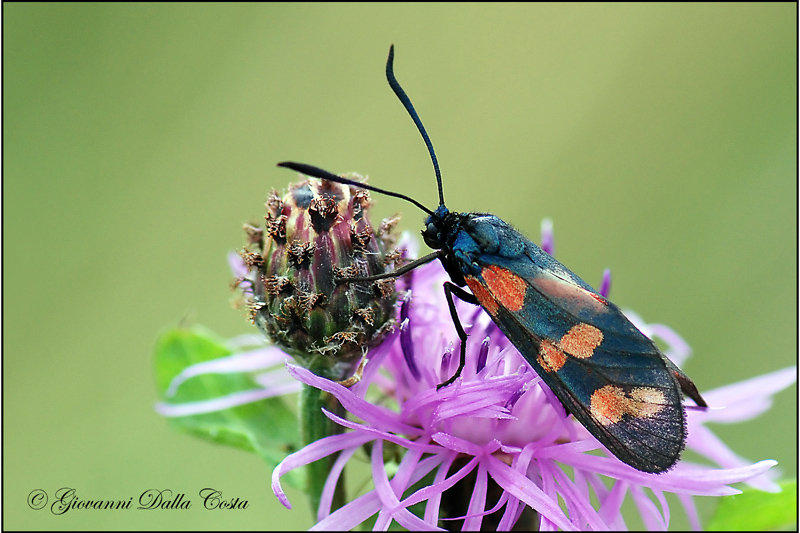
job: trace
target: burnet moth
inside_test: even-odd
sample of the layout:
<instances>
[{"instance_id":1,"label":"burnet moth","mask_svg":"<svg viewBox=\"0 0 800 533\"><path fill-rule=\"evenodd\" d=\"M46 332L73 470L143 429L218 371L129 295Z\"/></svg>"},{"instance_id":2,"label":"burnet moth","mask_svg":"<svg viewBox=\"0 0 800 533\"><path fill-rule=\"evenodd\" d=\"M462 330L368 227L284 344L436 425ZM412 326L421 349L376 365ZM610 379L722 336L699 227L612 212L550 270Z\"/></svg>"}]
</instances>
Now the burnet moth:
<instances>
[{"instance_id":1,"label":"burnet moth","mask_svg":"<svg viewBox=\"0 0 800 533\"><path fill-rule=\"evenodd\" d=\"M654 473L664 472L675 465L684 447L686 438L686 416L681 394L689 396L700 408L708 407L691 379L659 351L654 342L638 330L617 307L576 275L501 219L491 214L450 212L445 205L440 171L431 141L410 100L395 78L393 70L394 50L391 46L385 72L389 84L416 125L427 146L436 175L440 204L434 211L408 196L343 178L314 166L285 161L278 165L311 176L357 187L409 201L428 214L421 237L435 251L390 273L364 278L353 278L348 281L370 281L398 276L438 258L452 280L443 285L456 330L461 341L459 366L456 374L438 387L447 386L459 377L464 366L467 336L456 312L453 296L483 308L570 413L617 458L638 470Z\"/></svg>"}]
</instances>

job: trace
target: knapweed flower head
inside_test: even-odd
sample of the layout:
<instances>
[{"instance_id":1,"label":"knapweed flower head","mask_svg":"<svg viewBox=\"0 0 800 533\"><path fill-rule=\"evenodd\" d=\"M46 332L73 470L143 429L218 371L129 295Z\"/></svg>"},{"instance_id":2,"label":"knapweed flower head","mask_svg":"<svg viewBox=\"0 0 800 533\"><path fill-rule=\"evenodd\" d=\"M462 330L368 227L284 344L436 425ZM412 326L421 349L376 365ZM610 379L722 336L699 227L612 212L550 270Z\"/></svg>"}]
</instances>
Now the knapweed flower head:
<instances>
[{"instance_id":1,"label":"knapweed flower head","mask_svg":"<svg viewBox=\"0 0 800 533\"><path fill-rule=\"evenodd\" d=\"M309 178L291 186L282 199L274 190L267 198L264 228L246 223L244 227L249 242L240 253L242 263L237 263L238 279L250 320L274 343L290 354L303 366L315 368L318 373L338 379L351 375L364 349L380 344L391 325L396 297L393 279L364 283L341 283L337 278L364 277L382 273L393 267L399 256L393 247L395 239L392 230L397 219L387 219L375 231L366 215L371 203L368 191L317 179ZM351 179L364 180L358 175L349 175Z\"/></svg>"}]
</instances>

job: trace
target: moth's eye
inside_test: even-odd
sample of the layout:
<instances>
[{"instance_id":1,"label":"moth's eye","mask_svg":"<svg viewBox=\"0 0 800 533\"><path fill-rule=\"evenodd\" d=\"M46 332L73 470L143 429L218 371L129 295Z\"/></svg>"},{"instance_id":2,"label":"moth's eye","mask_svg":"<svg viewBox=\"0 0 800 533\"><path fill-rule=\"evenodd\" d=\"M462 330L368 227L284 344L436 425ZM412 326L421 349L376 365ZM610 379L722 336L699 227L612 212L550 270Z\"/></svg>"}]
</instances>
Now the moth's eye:
<instances>
[{"instance_id":1,"label":"moth's eye","mask_svg":"<svg viewBox=\"0 0 800 533\"><path fill-rule=\"evenodd\" d=\"M428 223L425 228L422 232L423 239L428 246L432 248L441 248L441 242L439 230L434 223Z\"/></svg>"}]
</instances>

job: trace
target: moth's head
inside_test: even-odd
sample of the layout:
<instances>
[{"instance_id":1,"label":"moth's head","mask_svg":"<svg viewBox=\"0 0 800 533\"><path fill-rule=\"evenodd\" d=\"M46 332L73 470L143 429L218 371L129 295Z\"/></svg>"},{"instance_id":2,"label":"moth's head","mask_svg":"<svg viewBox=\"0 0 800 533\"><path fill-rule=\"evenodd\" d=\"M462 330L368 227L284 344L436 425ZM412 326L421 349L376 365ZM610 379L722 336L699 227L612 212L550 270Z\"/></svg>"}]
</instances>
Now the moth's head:
<instances>
[{"instance_id":1,"label":"moth's head","mask_svg":"<svg viewBox=\"0 0 800 533\"><path fill-rule=\"evenodd\" d=\"M429 215L425 221L425 227L421 232L423 239L427 246L433 249L440 249L444 247L446 237L449 233L448 229L448 220L452 217L450 213L444 205L440 205L433 214Z\"/></svg>"}]
</instances>

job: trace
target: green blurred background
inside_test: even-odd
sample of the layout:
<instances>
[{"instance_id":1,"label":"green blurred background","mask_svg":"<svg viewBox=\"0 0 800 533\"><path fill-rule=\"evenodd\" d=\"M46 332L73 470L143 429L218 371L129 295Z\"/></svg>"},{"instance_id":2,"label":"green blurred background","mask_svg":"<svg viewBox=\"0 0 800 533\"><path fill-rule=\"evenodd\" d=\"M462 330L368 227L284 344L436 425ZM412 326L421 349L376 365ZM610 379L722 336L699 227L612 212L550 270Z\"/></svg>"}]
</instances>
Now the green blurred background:
<instances>
[{"instance_id":1,"label":"green blurred background","mask_svg":"<svg viewBox=\"0 0 800 533\"><path fill-rule=\"evenodd\" d=\"M255 456L176 434L154 412L153 346L159 331L189 319L229 336L254 330L231 306L226 252L244 244L241 223L264 216L263 200L272 187L282 188L295 177L273 165L282 160L305 161L334 171L370 174L372 184L402 191L432 206L436 203L433 173L422 141L384 80L383 68L390 42L396 44L396 72L420 113L437 148L450 209L494 212L537 241L542 217L554 218L558 258L593 285L607 266L614 274L612 300L651 321L669 324L691 344L695 354L685 368L703 391L795 364L797 353L797 69L796 4L580 5L378 5L4 4L4 339L4 528L14 529L290 529L312 524L302 494L289 491L295 510L283 510L269 489L271 471ZM127 499L151 488L168 488L192 498L207 485L251 502L247 511L72 511L62 517L27 507L32 489L55 490L74 486L82 499ZM777 396L775 407L755 422L714 428L735 451L752 460L775 458L789 476L796 470L796 387ZM378 198L378 216L405 211L404 229L418 231L422 214L396 199ZM680 509L673 510L675 525L687 524ZM702 517L709 515L711 502L700 501Z\"/></svg>"}]
</instances>

